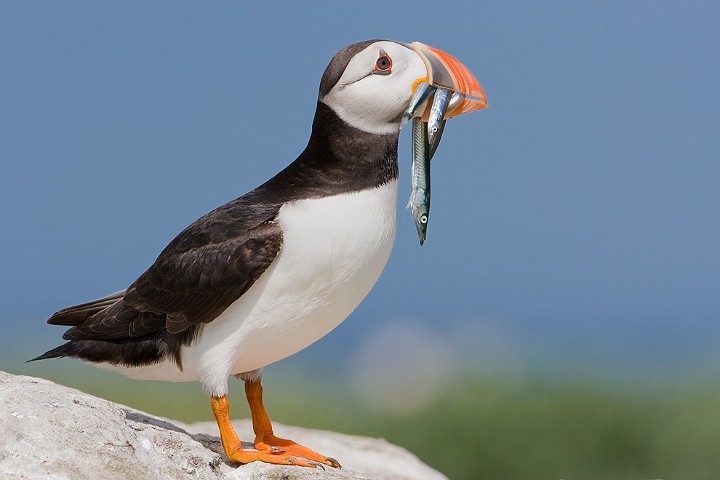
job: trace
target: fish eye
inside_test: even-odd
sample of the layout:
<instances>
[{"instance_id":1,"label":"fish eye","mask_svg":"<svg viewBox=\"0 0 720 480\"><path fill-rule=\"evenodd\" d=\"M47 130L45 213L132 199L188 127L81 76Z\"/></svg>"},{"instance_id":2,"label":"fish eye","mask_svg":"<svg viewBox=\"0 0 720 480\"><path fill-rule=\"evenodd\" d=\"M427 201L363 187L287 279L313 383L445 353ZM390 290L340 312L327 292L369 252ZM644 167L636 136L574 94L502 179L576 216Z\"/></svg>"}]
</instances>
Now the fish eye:
<instances>
[{"instance_id":1,"label":"fish eye","mask_svg":"<svg viewBox=\"0 0 720 480\"><path fill-rule=\"evenodd\" d=\"M420 218L420 223L425 224L426 224L428 220L426 215L422 215Z\"/></svg>"},{"instance_id":2,"label":"fish eye","mask_svg":"<svg viewBox=\"0 0 720 480\"><path fill-rule=\"evenodd\" d=\"M386 75L391 73L392 67L392 59L384 50L380 50L380 53L372 73Z\"/></svg>"}]
</instances>

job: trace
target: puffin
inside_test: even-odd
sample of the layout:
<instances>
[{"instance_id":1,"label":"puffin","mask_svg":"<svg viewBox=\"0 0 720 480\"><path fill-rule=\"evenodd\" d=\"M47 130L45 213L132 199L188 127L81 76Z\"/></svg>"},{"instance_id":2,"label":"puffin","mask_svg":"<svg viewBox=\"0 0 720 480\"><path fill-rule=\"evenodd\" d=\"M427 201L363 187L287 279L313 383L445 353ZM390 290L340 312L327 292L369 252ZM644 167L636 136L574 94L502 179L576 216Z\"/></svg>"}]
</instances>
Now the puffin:
<instances>
[{"instance_id":1,"label":"puffin","mask_svg":"<svg viewBox=\"0 0 720 480\"><path fill-rule=\"evenodd\" d=\"M209 395L224 451L231 462L244 464L256 461L310 467L340 467L339 462L288 439L276 437L262 399L262 368L300 351L329 333L356 308L375 284L387 261L395 239L398 180L398 137L416 87L423 82L464 94L463 99L447 117L485 108L488 102L477 80L465 66L449 54L419 42L408 43L385 40L369 40L346 46L334 55L322 75L310 137L306 147L293 162L259 187L209 212L185 228L162 251L153 264L126 289L93 301L62 309L51 316L46 323L69 327L62 336L67 342L33 359L72 357L139 379L171 381L198 381ZM254 448L244 448L232 425L227 395L230 376L243 381L255 435Z\"/></svg>"}]
</instances>

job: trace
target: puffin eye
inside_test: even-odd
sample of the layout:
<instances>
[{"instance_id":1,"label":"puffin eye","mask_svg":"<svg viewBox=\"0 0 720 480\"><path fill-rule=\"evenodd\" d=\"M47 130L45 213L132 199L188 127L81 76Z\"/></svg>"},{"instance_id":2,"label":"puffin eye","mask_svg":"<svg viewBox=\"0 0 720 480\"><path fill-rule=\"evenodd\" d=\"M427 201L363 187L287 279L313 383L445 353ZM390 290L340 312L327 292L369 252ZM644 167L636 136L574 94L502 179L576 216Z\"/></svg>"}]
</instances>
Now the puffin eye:
<instances>
[{"instance_id":1,"label":"puffin eye","mask_svg":"<svg viewBox=\"0 0 720 480\"><path fill-rule=\"evenodd\" d=\"M392 60L388 54L384 50L380 50L380 55L376 62L375 66L372 73L376 74L387 75L391 73L392 67Z\"/></svg>"}]
</instances>

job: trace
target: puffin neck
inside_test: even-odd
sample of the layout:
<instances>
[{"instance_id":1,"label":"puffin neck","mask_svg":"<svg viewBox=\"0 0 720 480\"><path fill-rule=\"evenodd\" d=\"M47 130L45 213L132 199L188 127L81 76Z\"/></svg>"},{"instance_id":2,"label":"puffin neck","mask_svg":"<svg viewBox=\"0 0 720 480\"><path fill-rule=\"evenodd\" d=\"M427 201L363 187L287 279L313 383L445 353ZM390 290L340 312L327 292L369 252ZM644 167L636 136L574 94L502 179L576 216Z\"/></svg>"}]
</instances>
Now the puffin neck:
<instances>
[{"instance_id":1,"label":"puffin neck","mask_svg":"<svg viewBox=\"0 0 720 480\"><path fill-rule=\"evenodd\" d=\"M359 191L380 186L398 178L398 141L399 133L382 135L366 132L353 127L340 118L330 107L318 101L310 138L306 148L295 161L277 175L268 183L283 191L291 190L290 198L313 198Z\"/></svg>"}]
</instances>

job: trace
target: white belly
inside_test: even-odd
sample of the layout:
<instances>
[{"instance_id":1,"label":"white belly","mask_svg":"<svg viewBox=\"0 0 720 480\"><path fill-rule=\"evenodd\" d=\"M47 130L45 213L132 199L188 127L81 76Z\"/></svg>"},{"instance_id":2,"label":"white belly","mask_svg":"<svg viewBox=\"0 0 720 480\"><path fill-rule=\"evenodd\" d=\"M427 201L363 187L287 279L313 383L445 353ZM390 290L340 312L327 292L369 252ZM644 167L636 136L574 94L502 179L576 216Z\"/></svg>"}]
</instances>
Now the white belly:
<instances>
[{"instance_id":1,"label":"white belly","mask_svg":"<svg viewBox=\"0 0 720 480\"><path fill-rule=\"evenodd\" d=\"M283 246L276 260L247 292L204 328L197 342L182 350L183 372L169 362L132 369L122 372L136 378L171 380L200 380L212 394L224 394L228 375L255 370L298 352L327 334L347 317L370 291L386 264L395 236L397 180L375 189L323 198L291 202L281 208L276 220L283 229Z\"/></svg>"}]
</instances>

